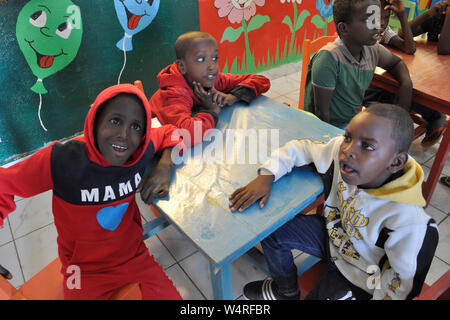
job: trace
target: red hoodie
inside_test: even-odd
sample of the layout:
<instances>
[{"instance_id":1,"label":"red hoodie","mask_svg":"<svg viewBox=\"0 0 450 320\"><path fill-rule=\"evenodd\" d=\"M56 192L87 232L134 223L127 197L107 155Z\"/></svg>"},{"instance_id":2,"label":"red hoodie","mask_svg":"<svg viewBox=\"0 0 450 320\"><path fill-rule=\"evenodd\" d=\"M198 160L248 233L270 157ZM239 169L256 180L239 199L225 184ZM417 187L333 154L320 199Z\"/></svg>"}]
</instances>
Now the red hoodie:
<instances>
[{"instance_id":1,"label":"red hoodie","mask_svg":"<svg viewBox=\"0 0 450 320\"><path fill-rule=\"evenodd\" d=\"M200 101L196 96L193 90L186 81L184 77L180 72L175 62L162 70L157 76L159 88L149 101L152 109L162 124L172 124L180 128L188 130L192 138L195 138L193 144L199 143L203 140L203 136L206 130L214 128L218 120L217 115L205 109L202 109ZM251 74L241 75L236 75L219 73L216 78L214 84L214 88L219 91L226 93L232 93L240 99L248 103L259 95L270 89L270 80L264 76ZM202 127L201 135L198 136L194 135L194 121L201 121ZM190 143L185 140L186 144ZM196 112L195 116L192 112Z\"/></svg>"},{"instance_id":2,"label":"red hoodie","mask_svg":"<svg viewBox=\"0 0 450 320\"><path fill-rule=\"evenodd\" d=\"M83 275L122 271L128 274L142 270L142 263L149 257L148 250L142 240L141 216L135 200L135 191L139 182L144 176L144 172L155 154L167 147L176 145L179 141L171 141L171 134L177 128L170 125L151 129L151 110L145 94L132 84L122 84L109 87L100 93L88 113L84 128L84 135L63 144L56 142L38 151L30 157L8 168L0 168L0 226L6 216L15 209L14 195L22 197L30 197L48 190L53 189L52 207L55 225L58 232L58 251L62 266L62 273L66 276L65 271L69 265L78 265ZM95 146L93 129L95 116L101 104L120 93L132 93L140 98L146 110L147 122L147 130L140 146L129 160L123 166L110 166Z\"/></svg>"}]
</instances>

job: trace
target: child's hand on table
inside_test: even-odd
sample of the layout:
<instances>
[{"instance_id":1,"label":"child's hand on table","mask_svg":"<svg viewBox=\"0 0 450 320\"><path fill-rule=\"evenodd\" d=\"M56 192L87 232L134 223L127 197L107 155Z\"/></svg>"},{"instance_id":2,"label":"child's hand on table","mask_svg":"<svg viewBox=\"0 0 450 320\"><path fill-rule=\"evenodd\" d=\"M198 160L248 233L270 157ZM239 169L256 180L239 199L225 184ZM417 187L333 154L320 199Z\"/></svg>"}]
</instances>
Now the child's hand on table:
<instances>
[{"instance_id":1,"label":"child's hand on table","mask_svg":"<svg viewBox=\"0 0 450 320\"><path fill-rule=\"evenodd\" d=\"M153 202L155 198L161 198L166 196L169 192L169 186L171 178L173 163L171 159L171 152L172 148L166 148L163 152L160 161L151 169L149 173L140 183L136 191L141 193L141 198L144 203L149 204Z\"/></svg>"},{"instance_id":2,"label":"child's hand on table","mask_svg":"<svg viewBox=\"0 0 450 320\"><path fill-rule=\"evenodd\" d=\"M238 100L238 98L232 94L227 94L220 91L214 89L213 98L212 98L214 103L215 102L218 106L222 107L226 106L230 106L237 102Z\"/></svg>"},{"instance_id":3,"label":"child's hand on table","mask_svg":"<svg viewBox=\"0 0 450 320\"><path fill-rule=\"evenodd\" d=\"M237 210L240 212L244 211L247 208L260 199L259 206L261 209L265 205L270 195L271 191L272 182L274 181L274 175L266 171L266 173L259 174L258 177L253 180L246 186L235 190L229 198L230 202L229 205L232 212Z\"/></svg>"}]
</instances>

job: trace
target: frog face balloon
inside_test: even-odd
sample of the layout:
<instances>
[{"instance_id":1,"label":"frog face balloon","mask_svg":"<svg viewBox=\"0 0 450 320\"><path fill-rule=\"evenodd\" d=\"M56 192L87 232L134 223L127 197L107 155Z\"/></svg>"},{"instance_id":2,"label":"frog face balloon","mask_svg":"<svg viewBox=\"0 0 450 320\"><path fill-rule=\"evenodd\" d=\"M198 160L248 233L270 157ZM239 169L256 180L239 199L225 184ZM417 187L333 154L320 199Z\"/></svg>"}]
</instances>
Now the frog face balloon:
<instances>
[{"instance_id":1,"label":"frog face balloon","mask_svg":"<svg viewBox=\"0 0 450 320\"><path fill-rule=\"evenodd\" d=\"M23 7L18 16L16 27L16 37L20 48L32 72L38 79L31 89L33 91L40 94L48 93L42 81L47 77L66 67L76 56L81 43L82 33L82 28L81 17L79 7L69 0L31 0Z\"/></svg>"},{"instance_id":2,"label":"frog face balloon","mask_svg":"<svg viewBox=\"0 0 450 320\"><path fill-rule=\"evenodd\" d=\"M132 43L132 36L143 30L145 28L154 20L159 8L160 0L114 0L116 12L120 23L125 32L124 36L116 45L120 50L129 51L133 50Z\"/></svg>"}]
</instances>

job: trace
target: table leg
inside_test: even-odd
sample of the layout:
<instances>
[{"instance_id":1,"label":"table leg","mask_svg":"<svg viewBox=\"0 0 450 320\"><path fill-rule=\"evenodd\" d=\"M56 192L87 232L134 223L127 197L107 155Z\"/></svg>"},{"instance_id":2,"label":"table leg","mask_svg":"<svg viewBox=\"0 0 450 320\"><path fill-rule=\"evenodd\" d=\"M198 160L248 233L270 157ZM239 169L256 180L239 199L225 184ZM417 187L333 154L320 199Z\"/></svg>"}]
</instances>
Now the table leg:
<instances>
[{"instance_id":1,"label":"table leg","mask_svg":"<svg viewBox=\"0 0 450 320\"><path fill-rule=\"evenodd\" d=\"M429 175L427 179L423 184L422 188L423 190L423 195L426 201L426 205L428 205L439 178L446 161L447 157L450 147L450 122L449 120L446 130L442 139L434 161Z\"/></svg>"},{"instance_id":2,"label":"table leg","mask_svg":"<svg viewBox=\"0 0 450 320\"><path fill-rule=\"evenodd\" d=\"M210 262L210 272L213 290L213 295L215 300L233 300L232 287L232 282L231 263L227 263L218 270L215 269L215 265Z\"/></svg>"}]
</instances>

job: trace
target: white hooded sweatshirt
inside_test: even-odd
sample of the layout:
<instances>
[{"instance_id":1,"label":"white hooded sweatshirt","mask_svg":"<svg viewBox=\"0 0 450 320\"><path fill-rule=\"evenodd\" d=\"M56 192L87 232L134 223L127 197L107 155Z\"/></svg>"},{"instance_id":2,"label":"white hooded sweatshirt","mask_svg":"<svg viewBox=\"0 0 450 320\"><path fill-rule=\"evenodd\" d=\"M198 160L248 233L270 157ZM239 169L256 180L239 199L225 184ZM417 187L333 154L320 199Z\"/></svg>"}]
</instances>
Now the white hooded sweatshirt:
<instances>
[{"instance_id":1,"label":"white hooded sweatshirt","mask_svg":"<svg viewBox=\"0 0 450 320\"><path fill-rule=\"evenodd\" d=\"M340 174L338 154L344 136L340 136L332 139L326 144L305 139L291 141L273 153L270 159L261 166L275 175L275 182L294 168L313 163L319 174L326 174L331 177L329 186L325 185L324 215L328 234L331 257L342 274L351 282L372 295L374 299L411 299L419 294L430 266L438 241L437 225L425 212L422 208L425 204L421 189L423 178L422 168L413 158L409 156L402 175L376 189L362 189L344 182Z\"/></svg>"}]
</instances>

